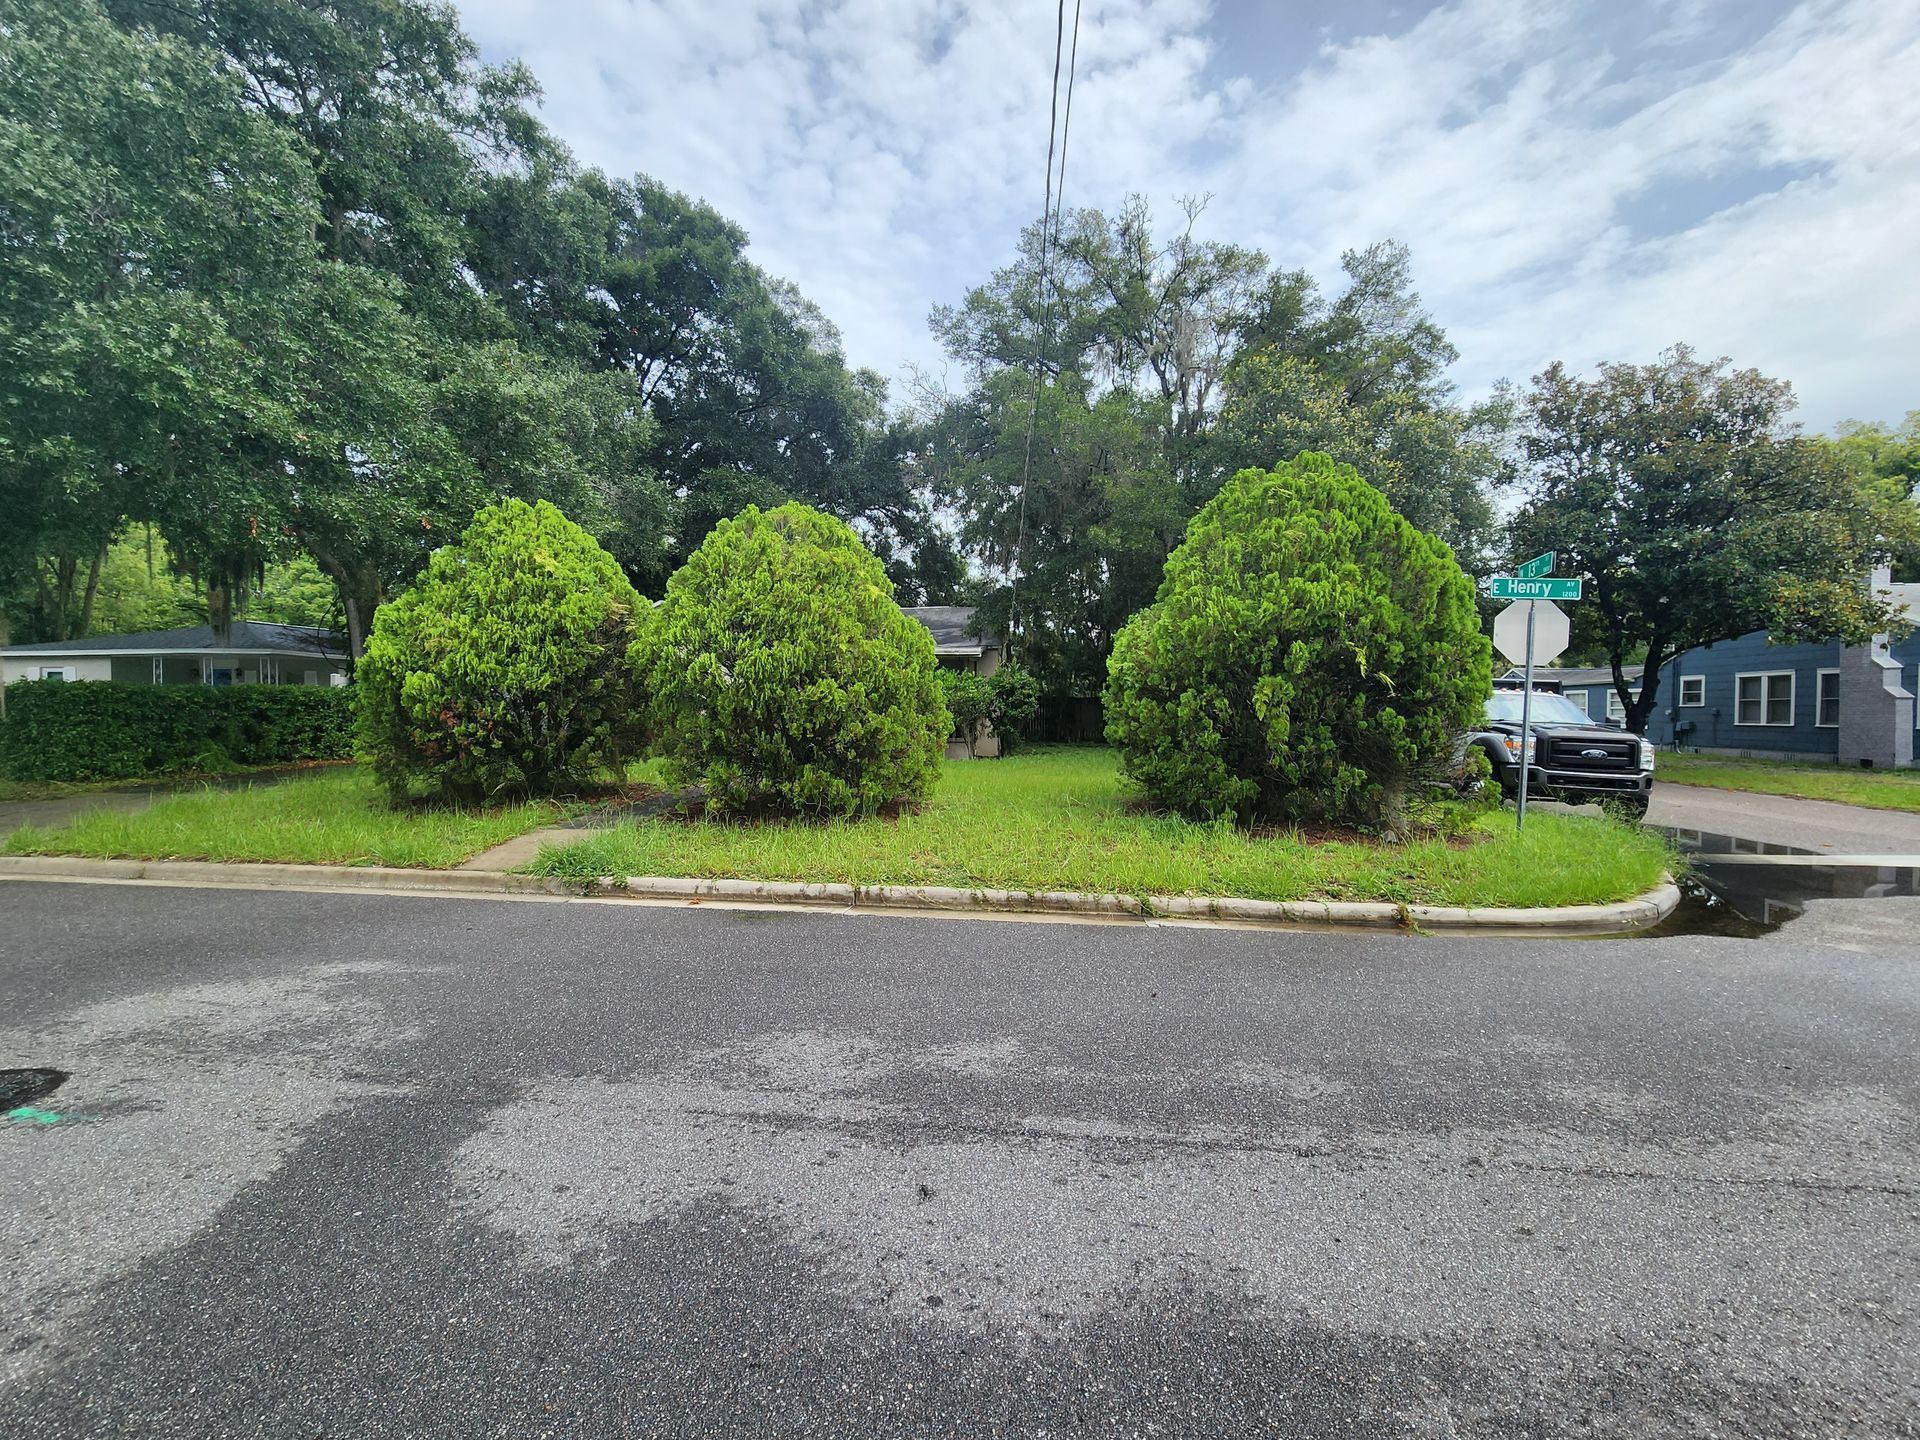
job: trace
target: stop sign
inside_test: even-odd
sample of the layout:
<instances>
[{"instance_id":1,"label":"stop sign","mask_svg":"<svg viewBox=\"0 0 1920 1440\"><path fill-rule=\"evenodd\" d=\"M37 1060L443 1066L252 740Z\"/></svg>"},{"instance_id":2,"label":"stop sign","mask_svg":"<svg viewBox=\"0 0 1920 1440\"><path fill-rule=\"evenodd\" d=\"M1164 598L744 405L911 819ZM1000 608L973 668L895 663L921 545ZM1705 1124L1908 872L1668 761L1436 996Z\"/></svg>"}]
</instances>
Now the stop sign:
<instances>
[{"instance_id":1,"label":"stop sign","mask_svg":"<svg viewBox=\"0 0 1920 1440\"><path fill-rule=\"evenodd\" d=\"M1533 660L1536 665L1551 662L1565 650L1570 640L1570 623L1567 614L1550 601L1516 601L1502 610L1496 618L1493 630L1494 643L1503 655L1516 665L1525 665L1526 659L1527 612L1531 606L1534 611L1534 633Z\"/></svg>"}]
</instances>

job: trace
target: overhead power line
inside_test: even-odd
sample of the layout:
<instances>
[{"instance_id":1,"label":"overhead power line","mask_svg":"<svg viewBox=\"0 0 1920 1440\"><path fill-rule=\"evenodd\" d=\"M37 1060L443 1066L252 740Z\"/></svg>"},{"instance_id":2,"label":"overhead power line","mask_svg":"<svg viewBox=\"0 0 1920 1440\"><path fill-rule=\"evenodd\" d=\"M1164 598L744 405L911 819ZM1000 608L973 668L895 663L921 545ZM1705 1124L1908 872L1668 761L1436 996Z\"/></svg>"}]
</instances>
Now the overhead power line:
<instances>
[{"instance_id":1,"label":"overhead power line","mask_svg":"<svg viewBox=\"0 0 1920 1440\"><path fill-rule=\"evenodd\" d=\"M1045 366L1046 349L1051 337L1051 313L1052 297L1050 259L1059 228L1065 175L1082 0L1075 0L1071 47L1065 47L1065 0L1058 0L1046 170L1043 199L1040 271L1041 324L1035 350L1029 417L1024 446L1016 534L1011 563L1007 657L1011 661L1018 628L1018 589L1023 552L1027 501L1039 398ZM1063 48L1067 58L1067 81L1062 119L1060 79ZM1059 178L1055 184L1055 155L1056 127L1058 132Z\"/></svg>"}]
</instances>

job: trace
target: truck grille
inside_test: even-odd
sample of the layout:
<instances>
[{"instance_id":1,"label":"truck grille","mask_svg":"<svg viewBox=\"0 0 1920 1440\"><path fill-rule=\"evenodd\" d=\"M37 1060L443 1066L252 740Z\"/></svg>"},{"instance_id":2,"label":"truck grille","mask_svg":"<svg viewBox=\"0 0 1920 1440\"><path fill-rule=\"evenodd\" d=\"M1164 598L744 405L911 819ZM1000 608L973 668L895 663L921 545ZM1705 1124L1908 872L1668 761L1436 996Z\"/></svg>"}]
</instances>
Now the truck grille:
<instances>
[{"instance_id":1,"label":"truck grille","mask_svg":"<svg viewBox=\"0 0 1920 1440\"><path fill-rule=\"evenodd\" d=\"M1549 742L1547 764L1556 769L1594 773L1636 771L1638 767L1638 741L1634 739L1589 739L1557 737Z\"/></svg>"}]
</instances>

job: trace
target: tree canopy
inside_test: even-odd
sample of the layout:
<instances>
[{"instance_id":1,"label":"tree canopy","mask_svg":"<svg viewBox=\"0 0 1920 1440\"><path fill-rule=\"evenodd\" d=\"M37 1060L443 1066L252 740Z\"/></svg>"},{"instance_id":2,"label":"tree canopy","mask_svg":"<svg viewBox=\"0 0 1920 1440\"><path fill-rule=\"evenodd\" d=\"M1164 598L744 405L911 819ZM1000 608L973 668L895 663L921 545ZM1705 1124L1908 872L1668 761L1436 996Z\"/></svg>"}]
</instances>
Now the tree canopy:
<instances>
[{"instance_id":1,"label":"tree canopy","mask_svg":"<svg viewBox=\"0 0 1920 1440\"><path fill-rule=\"evenodd\" d=\"M78 621L112 540L130 520L153 524L220 624L255 596L266 565L304 554L333 582L356 655L376 609L481 508L504 497L551 500L578 517L652 593L716 522L749 502L801 498L854 524L884 557L902 597L951 599L959 565L907 474L907 440L877 375L847 366L833 325L794 288L751 265L739 226L644 176L618 180L579 167L531 113L538 89L524 67L484 65L450 8L420 0L196 0L0 0L0 188L10 199L1 223L0 335L12 362L0 380L0 503L23 520L0 539L0 618L33 639Z\"/></svg>"},{"instance_id":2,"label":"tree canopy","mask_svg":"<svg viewBox=\"0 0 1920 1440\"><path fill-rule=\"evenodd\" d=\"M1302 271L1277 271L1259 249L1198 237L1199 205L1188 204L1174 233L1159 239L1148 205L1135 196L1113 215L1086 209L1062 217L1056 237L1030 226L1014 263L971 290L959 306L934 308L931 327L969 378L964 391L923 397L914 458L922 486L958 519L958 542L980 575L974 587L987 625L1016 627L1015 647L1054 692L1097 694L1119 628L1152 598L1166 560L1192 517L1236 470L1270 467L1311 449L1362 469L1408 519L1446 540L1472 565L1493 539L1488 484L1504 472L1504 404L1467 411L1454 404L1443 372L1455 353L1414 292L1406 247L1387 241L1344 257L1345 288L1328 296Z\"/></svg>"}]
</instances>

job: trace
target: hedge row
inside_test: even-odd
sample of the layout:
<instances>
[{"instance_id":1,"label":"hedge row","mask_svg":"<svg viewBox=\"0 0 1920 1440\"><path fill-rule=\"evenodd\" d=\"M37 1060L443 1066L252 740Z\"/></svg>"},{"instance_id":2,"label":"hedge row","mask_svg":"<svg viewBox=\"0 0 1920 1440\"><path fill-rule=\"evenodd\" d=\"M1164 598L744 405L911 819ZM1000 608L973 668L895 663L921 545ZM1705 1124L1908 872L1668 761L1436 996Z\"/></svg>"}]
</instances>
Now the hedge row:
<instances>
[{"instance_id":1,"label":"hedge row","mask_svg":"<svg viewBox=\"0 0 1920 1440\"><path fill-rule=\"evenodd\" d=\"M172 772L352 756L354 715L350 688L283 686L128 685L109 682L19 681L6 689L6 721L0 725L0 776L21 780L96 780L129 779Z\"/></svg>"}]
</instances>

